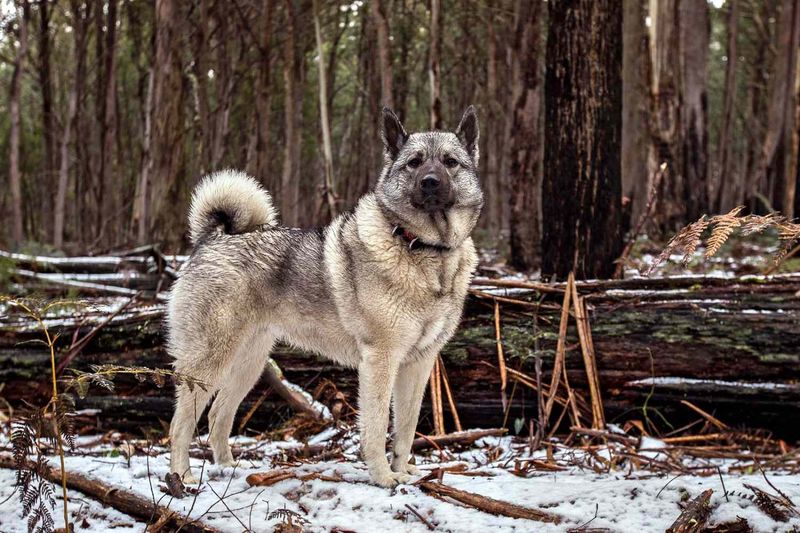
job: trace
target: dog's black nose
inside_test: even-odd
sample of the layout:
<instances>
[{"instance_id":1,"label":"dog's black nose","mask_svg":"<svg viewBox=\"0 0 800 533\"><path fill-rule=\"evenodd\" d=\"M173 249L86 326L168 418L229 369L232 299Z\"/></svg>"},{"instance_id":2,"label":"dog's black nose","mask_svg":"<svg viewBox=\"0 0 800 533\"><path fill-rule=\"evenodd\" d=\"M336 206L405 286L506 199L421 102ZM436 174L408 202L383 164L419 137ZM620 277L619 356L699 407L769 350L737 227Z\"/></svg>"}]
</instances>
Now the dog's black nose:
<instances>
[{"instance_id":1,"label":"dog's black nose","mask_svg":"<svg viewBox=\"0 0 800 533\"><path fill-rule=\"evenodd\" d=\"M428 194L432 194L438 191L440 184L440 179L436 175L432 174L428 174L421 179L420 184L420 188L423 193Z\"/></svg>"}]
</instances>

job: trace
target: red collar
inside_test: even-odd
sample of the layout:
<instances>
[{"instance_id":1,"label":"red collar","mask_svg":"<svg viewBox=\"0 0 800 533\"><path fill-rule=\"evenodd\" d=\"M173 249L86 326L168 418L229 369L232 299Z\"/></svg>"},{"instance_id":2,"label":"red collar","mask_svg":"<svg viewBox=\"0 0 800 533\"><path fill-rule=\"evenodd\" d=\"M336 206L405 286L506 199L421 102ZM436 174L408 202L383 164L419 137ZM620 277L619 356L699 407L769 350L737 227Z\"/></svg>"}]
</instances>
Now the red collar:
<instances>
[{"instance_id":1,"label":"red collar","mask_svg":"<svg viewBox=\"0 0 800 533\"><path fill-rule=\"evenodd\" d=\"M409 251L425 248L436 251L441 252L450 250L450 248L445 246L434 244L429 244L424 242L416 235L399 225L393 226L392 235L396 237L400 237L407 245Z\"/></svg>"}]
</instances>

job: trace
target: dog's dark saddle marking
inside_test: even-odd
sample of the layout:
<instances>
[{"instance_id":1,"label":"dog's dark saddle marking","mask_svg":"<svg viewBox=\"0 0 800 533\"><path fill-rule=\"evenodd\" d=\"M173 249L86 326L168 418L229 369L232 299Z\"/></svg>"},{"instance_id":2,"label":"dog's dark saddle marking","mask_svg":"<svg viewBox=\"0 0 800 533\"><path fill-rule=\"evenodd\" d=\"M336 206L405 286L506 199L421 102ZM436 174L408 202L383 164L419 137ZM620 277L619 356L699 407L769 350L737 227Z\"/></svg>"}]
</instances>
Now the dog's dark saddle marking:
<instances>
[{"instance_id":1,"label":"dog's dark saddle marking","mask_svg":"<svg viewBox=\"0 0 800 533\"><path fill-rule=\"evenodd\" d=\"M409 251L420 249L426 249L441 252L451 251L451 248L442 245L425 243L417 236L399 225L395 225L392 231L392 236L399 237L406 243Z\"/></svg>"}]
</instances>

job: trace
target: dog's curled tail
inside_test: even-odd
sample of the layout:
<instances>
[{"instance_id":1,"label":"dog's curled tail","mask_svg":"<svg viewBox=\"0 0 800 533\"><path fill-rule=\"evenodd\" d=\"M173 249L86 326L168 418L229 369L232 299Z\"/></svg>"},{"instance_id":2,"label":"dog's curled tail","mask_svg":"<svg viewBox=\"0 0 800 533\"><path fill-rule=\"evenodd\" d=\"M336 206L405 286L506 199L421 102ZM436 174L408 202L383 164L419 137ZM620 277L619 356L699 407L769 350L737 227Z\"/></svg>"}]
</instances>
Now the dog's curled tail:
<instances>
[{"instance_id":1,"label":"dog's curled tail","mask_svg":"<svg viewBox=\"0 0 800 533\"><path fill-rule=\"evenodd\" d=\"M263 225L276 225L278 216L270 195L255 179L242 172L231 170L224 170L207 175L196 188L193 194L189 215L190 238L193 245L219 229L228 234L245 233Z\"/></svg>"}]
</instances>

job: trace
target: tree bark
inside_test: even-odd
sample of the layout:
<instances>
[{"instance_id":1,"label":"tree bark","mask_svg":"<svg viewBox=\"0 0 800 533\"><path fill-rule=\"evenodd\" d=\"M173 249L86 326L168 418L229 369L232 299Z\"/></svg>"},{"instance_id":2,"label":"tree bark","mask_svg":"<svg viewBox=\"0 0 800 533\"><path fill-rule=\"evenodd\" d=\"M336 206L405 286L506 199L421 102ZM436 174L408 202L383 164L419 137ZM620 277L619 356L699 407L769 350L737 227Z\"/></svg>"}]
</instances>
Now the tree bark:
<instances>
[{"instance_id":1,"label":"tree bark","mask_svg":"<svg viewBox=\"0 0 800 533\"><path fill-rule=\"evenodd\" d=\"M680 26L680 0L656 0L650 3L650 59L649 63L651 100L650 105L650 122L651 144L648 157L648 175L653 176L662 163L667 163L667 172L658 192L659 204L655 212L654 221L661 233L668 233L686 223L686 209L687 185L684 173L681 115L682 101Z\"/></svg>"},{"instance_id":2,"label":"tree bark","mask_svg":"<svg viewBox=\"0 0 800 533\"><path fill-rule=\"evenodd\" d=\"M285 136L284 141L284 156L281 186L281 207L283 215L283 223L290 226L296 226L299 220L300 180L301 135L300 122L302 111L302 98L300 84L301 78L300 67L297 49L297 8L292 0L284 0L285 11L286 33L283 45L284 117Z\"/></svg>"},{"instance_id":3,"label":"tree bark","mask_svg":"<svg viewBox=\"0 0 800 533\"><path fill-rule=\"evenodd\" d=\"M800 121L797 114L800 107L800 55L797 50L800 45L800 8L795 1L794 8L794 18L792 30L792 43L794 47L789 59L789 73L787 81L787 96L784 129L782 136L784 148L784 166L781 170L783 174L783 185L781 210L784 215L791 219L795 216L795 206L798 177L798 153L800 149L800 136L798 132Z\"/></svg>"},{"instance_id":4,"label":"tree bark","mask_svg":"<svg viewBox=\"0 0 800 533\"><path fill-rule=\"evenodd\" d=\"M252 131L248 150L247 165L248 172L267 186L273 185L269 171L270 152L269 137L271 97L272 93L270 89L272 68L271 59L271 39L273 28L273 0L263 0L261 11L261 26L259 32L259 51L258 72L255 84L255 101L256 107L255 126Z\"/></svg>"},{"instance_id":5,"label":"tree bark","mask_svg":"<svg viewBox=\"0 0 800 533\"><path fill-rule=\"evenodd\" d=\"M74 36L74 52L75 70L74 79L69 93L68 110L61 141L61 154L57 190L54 208L54 222L53 239L54 245L58 250L63 246L64 240L66 216L66 199L69 183L70 157L69 151L73 130L78 130L84 92L86 71L86 63L85 59L88 41L88 27L91 14L92 3L78 0L70 0L70 11L72 15L72 28Z\"/></svg>"},{"instance_id":6,"label":"tree bark","mask_svg":"<svg viewBox=\"0 0 800 533\"><path fill-rule=\"evenodd\" d=\"M681 1L679 17L681 57L681 128L682 153L684 157L682 172L686 181L685 221L693 221L709 211L708 150L708 114L707 109L708 59L710 24L708 3L700 0Z\"/></svg>"},{"instance_id":7,"label":"tree bark","mask_svg":"<svg viewBox=\"0 0 800 533\"><path fill-rule=\"evenodd\" d=\"M710 498L713 493L713 489L707 489L689 502L672 525L665 531L668 533L691 533L704 530L712 512L710 505Z\"/></svg>"},{"instance_id":8,"label":"tree bark","mask_svg":"<svg viewBox=\"0 0 800 533\"><path fill-rule=\"evenodd\" d=\"M210 170L211 150L213 134L212 129L208 86L209 82L208 53L209 46L210 20L208 0L200 0L198 4L198 27L194 33L193 52L194 61L193 66L194 81L196 98L195 106L199 125L199 174L205 174Z\"/></svg>"},{"instance_id":9,"label":"tree bark","mask_svg":"<svg viewBox=\"0 0 800 533\"><path fill-rule=\"evenodd\" d=\"M787 188L785 205L784 206L784 213L788 218L792 218L800 213L800 196L796 193L800 185L800 56L795 76L795 87L794 100L795 104L794 131L792 132L791 153L789 161L787 163ZM788 199L793 197L794 201L793 209L788 209Z\"/></svg>"},{"instance_id":10,"label":"tree bark","mask_svg":"<svg viewBox=\"0 0 800 533\"><path fill-rule=\"evenodd\" d=\"M430 116L430 130L442 130L441 89L440 66L441 30L441 5L440 0L430 0L430 11L428 72L430 88L430 104L429 108Z\"/></svg>"},{"instance_id":11,"label":"tree bark","mask_svg":"<svg viewBox=\"0 0 800 533\"><path fill-rule=\"evenodd\" d=\"M511 132L510 202L511 206L510 229L511 264L518 269L527 271L539 265L540 223L540 213L543 145L542 138L542 81L540 63L543 45L541 11L543 2L521 2L514 42L514 62L512 70L512 92L513 110Z\"/></svg>"},{"instance_id":12,"label":"tree bark","mask_svg":"<svg viewBox=\"0 0 800 533\"><path fill-rule=\"evenodd\" d=\"M736 98L738 66L738 41L740 10L739 0L730 0L727 22L726 66L723 111L717 144L717 192L716 209L720 212L728 212L738 203L736 183L740 180L740 176L734 174L734 152L731 145L731 135L736 119L736 110L735 106Z\"/></svg>"},{"instance_id":13,"label":"tree bark","mask_svg":"<svg viewBox=\"0 0 800 533\"><path fill-rule=\"evenodd\" d=\"M621 133L622 7L619 2L610 0L569 2L565 0L549 1L549 33L546 58L547 66L545 88L546 139L544 161L543 206L542 273L563 279L572 271L580 278L610 277L622 249L620 159Z\"/></svg>"},{"instance_id":14,"label":"tree bark","mask_svg":"<svg viewBox=\"0 0 800 533\"><path fill-rule=\"evenodd\" d=\"M53 244L56 249L61 249L63 245L66 201L66 196L69 180L69 170L70 166L69 153L70 139L77 112L77 108L78 92L76 79L69 93L68 109L61 141L61 158L58 177L57 189L54 206L54 217Z\"/></svg>"},{"instance_id":15,"label":"tree bark","mask_svg":"<svg viewBox=\"0 0 800 533\"><path fill-rule=\"evenodd\" d=\"M154 70L153 66L149 70L146 95L144 105L144 122L142 146L142 158L140 171L137 182L134 200L134 205L132 225L136 227L136 242L140 245L146 244L148 240L150 212L149 207L149 194L150 176L153 164L151 152L152 138L152 107L155 77Z\"/></svg>"},{"instance_id":16,"label":"tree bark","mask_svg":"<svg viewBox=\"0 0 800 533\"><path fill-rule=\"evenodd\" d=\"M24 238L23 221L22 182L20 168L21 109L21 79L24 72L24 64L28 47L28 25L30 18L30 8L27 0L21 0L21 7L18 11L19 29L17 38L19 43L17 48L11 80L11 85L9 103L10 127L9 140L9 187L11 196L12 224L12 232L11 236L13 247L19 247L22 243Z\"/></svg>"},{"instance_id":17,"label":"tree bark","mask_svg":"<svg viewBox=\"0 0 800 533\"><path fill-rule=\"evenodd\" d=\"M328 84L325 63L324 44L321 29L319 7L318 0L313 1L315 37L317 46L317 55L319 95L320 121L323 145L323 158L324 172L323 193L328 209L328 217L330 221L337 216L338 212L336 204L336 198L334 178L332 146L328 102Z\"/></svg>"},{"instance_id":18,"label":"tree bark","mask_svg":"<svg viewBox=\"0 0 800 533\"><path fill-rule=\"evenodd\" d=\"M754 196L765 184L768 170L774 159L780 142L789 140L783 139L785 121L789 115L786 108L794 90L794 79L800 43L800 5L794 0L783 0L777 31L778 43L771 75L769 79L768 98L767 125L756 160L748 192ZM783 190L778 193L782 196Z\"/></svg>"},{"instance_id":19,"label":"tree bark","mask_svg":"<svg viewBox=\"0 0 800 533\"><path fill-rule=\"evenodd\" d=\"M395 105L394 99L393 82L394 75L392 65L391 44L389 38L389 28L387 20L381 0L370 0L370 14L377 33L377 41L381 80L381 97L383 105L393 109Z\"/></svg>"},{"instance_id":20,"label":"tree bark","mask_svg":"<svg viewBox=\"0 0 800 533\"><path fill-rule=\"evenodd\" d=\"M216 17L218 24L216 31L218 35L216 45L216 83L217 87L216 106L211 115L211 124L212 128L208 170L219 170L222 166L229 140L230 128L230 119L236 80L236 68L238 61L235 49L238 36L235 28L232 32L230 25L231 21L224 4L218 3Z\"/></svg>"},{"instance_id":21,"label":"tree bark","mask_svg":"<svg viewBox=\"0 0 800 533\"><path fill-rule=\"evenodd\" d=\"M118 237L122 232L114 231L119 221L118 214L122 205L122 182L116 174L116 156L115 152L117 133L117 113L116 104L117 92L116 69L116 48L117 0L108 0L107 11L104 52L104 83L102 103L103 108L102 140L100 160L100 177L103 193L100 207L102 224L106 231L105 241L110 244L116 242Z\"/></svg>"},{"instance_id":22,"label":"tree bark","mask_svg":"<svg viewBox=\"0 0 800 533\"><path fill-rule=\"evenodd\" d=\"M155 11L155 60L153 66L153 86L151 116L151 141L148 154L149 173L148 178L149 195L144 197L144 201L149 201L149 217L144 219L148 226L151 239L177 242L179 237L175 229L181 227L178 222L184 215L174 209L178 196L178 179L184 169L183 130L183 91L182 68L179 51L180 25L179 3L174 0L156 0Z\"/></svg>"},{"instance_id":23,"label":"tree bark","mask_svg":"<svg viewBox=\"0 0 800 533\"><path fill-rule=\"evenodd\" d=\"M646 120L647 98L647 83L644 77L647 39L645 20L644 0L623 0L623 64L622 68L623 98L621 173L623 195L628 198L630 219L634 221L638 219L647 202L649 187L647 165L647 124Z\"/></svg>"},{"instance_id":24,"label":"tree bark","mask_svg":"<svg viewBox=\"0 0 800 533\"><path fill-rule=\"evenodd\" d=\"M492 236L498 236L501 229L501 214L506 205L506 195L502 193L499 169L499 164L503 147L501 143L503 128L496 125L502 121L488 120L484 128L485 132L481 140L487 148L481 148L484 171L485 207L483 215L484 225ZM484 18L486 22L486 52L487 56L486 69L486 84L484 96L488 113L491 117L498 117L503 115L498 88L498 37L495 28L495 19L492 7L487 4L484 8Z\"/></svg>"},{"instance_id":25,"label":"tree bark","mask_svg":"<svg viewBox=\"0 0 800 533\"><path fill-rule=\"evenodd\" d=\"M44 146L43 179L40 183L41 189L37 192L41 194L38 203L42 210L41 220L47 220L49 215L52 211L54 186L57 173L56 154L56 126L53 108L53 90L52 81L50 24L51 18L49 0L39 0L38 4L39 16L38 55L38 74L42 99L42 117L43 125L42 138ZM37 236L47 240L46 228L42 228L45 235Z\"/></svg>"}]
</instances>

